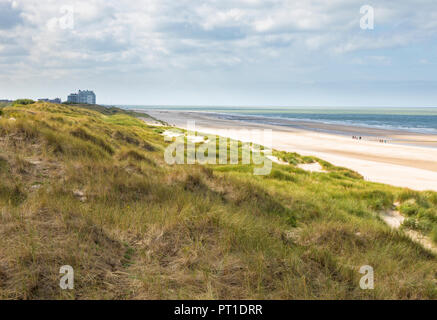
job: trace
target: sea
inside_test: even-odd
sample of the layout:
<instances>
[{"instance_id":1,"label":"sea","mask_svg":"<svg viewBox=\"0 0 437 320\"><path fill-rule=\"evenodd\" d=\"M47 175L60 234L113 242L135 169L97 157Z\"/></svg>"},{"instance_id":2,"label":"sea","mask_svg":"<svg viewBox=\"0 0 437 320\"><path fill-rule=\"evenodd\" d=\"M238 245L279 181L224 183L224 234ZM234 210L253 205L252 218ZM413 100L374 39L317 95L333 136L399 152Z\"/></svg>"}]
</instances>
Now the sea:
<instances>
[{"instance_id":1,"label":"sea","mask_svg":"<svg viewBox=\"0 0 437 320\"><path fill-rule=\"evenodd\" d=\"M352 107L348 108L342 107L291 107L287 108L269 107L223 107L201 106L144 106L120 105L121 108L132 110L164 110L187 111L205 112L214 113L220 118L232 120L240 120L279 125L287 125L286 122L277 120L286 120L303 122L315 122L327 124L352 126L411 132L417 133L437 135L437 107L402 107L397 108L377 107Z\"/></svg>"}]
</instances>

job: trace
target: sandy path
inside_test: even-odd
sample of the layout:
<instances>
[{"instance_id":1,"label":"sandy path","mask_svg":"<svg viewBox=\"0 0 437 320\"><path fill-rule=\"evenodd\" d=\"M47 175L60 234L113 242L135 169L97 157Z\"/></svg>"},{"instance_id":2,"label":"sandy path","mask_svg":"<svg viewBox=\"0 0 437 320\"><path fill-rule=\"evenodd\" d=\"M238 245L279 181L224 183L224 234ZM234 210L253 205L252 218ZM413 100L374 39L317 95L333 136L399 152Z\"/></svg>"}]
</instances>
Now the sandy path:
<instances>
[{"instance_id":1,"label":"sandy path","mask_svg":"<svg viewBox=\"0 0 437 320\"><path fill-rule=\"evenodd\" d=\"M196 130L206 133L226 135L231 138L262 144L262 140L239 131L223 133L220 129L261 129L265 128L273 130L273 148L281 150L319 157L335 165L349 168L363 175L366 180L419 190L432 190L437 191L437 148L431 148L412 145L386 144L373 141L355 140L348 136L324 133L308 130L233 120L219 119L213 114L179 111L165 111L151 110L146 112L156 118L181 128L186 128L188 119L196 121ZM397 132L387 132L386 136L394 135L398 138L433 141L437 140L436 136L403 135ZM364 136L374 129L354 128L354 130L362 130Z\"/></svg>"},{"instance_id":2,"label":"sandy path","mask_svg":"<svg viewBox=\"0 0 437 320\"><path fill-rule=\"evenodd\" d=\"M406 218L398 212L399 203L394 203L396 209L385 212L381 212L380 215L384 222L392 228L395 229L399 229L402 225ZM407 236L415 242L419 243L425 248L431 251L435 254L437 254L437 247L429 237L424 235L417 231L410 229L405 229L404 231Z\"/></svg>"}]
</instances>

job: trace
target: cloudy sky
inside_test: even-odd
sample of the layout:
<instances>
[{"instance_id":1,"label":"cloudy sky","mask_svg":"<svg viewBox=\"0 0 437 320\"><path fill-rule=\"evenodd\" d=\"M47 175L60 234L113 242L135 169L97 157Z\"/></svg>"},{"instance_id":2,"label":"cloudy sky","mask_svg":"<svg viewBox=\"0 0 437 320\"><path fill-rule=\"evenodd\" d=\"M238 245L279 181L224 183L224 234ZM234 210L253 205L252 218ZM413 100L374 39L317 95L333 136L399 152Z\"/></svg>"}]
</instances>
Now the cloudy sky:
<instances>
[{"instance_id":1,"label":"cloudy sky","mask_svg":"<svg viewBox=\"0 0 437 320\"><path fill-rule=\"evenodd\" d=\"M59 97L66 99L67 94L78 89L94 89L99 103L114 104L165 105L232 105L283 106L437 106L437 0L231 0L72 0L0 0L0 98L37 97ZM360 29L360 9L364 4L374 7L374 30Z\"/></svg>"}]
</instances>

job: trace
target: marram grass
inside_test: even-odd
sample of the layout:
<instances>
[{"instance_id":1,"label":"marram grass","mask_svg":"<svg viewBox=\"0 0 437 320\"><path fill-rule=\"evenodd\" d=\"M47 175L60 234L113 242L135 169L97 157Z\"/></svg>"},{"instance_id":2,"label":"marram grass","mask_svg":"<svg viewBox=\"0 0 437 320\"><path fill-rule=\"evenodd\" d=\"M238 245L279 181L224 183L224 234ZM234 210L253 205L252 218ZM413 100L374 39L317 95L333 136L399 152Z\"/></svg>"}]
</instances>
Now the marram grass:
<instances>
[{"instance_id":1,"label":"marram grass","mask_svg":"<svg viewBox=\"0 0 437 320\"><path fill-rule=\"evenodd\" d=\"M150 126L121 110L36 103L29 105L18 105L3 107L0 122L0 283L0 298L6 299L437 299L437 257L408 238L401 230L393 231L378 217L379 211L390 210L396 201L401 202L401 210L408 218L408 226L437 240L437 193L417 192L364 181L357 173L320 161L328 173L307 173L295 165L316 159L283 152L274 154L288 162L289 166L274 164L269 176L253 176L252 165L166 165L163 155L167 143L161 134L166 128ZM59 286L59 267L70 264L75 270L75 290L61 290ZM375 290L360 290L360 267L364 265L373 266L375 274Z\"/></svg>"}]
</instances>

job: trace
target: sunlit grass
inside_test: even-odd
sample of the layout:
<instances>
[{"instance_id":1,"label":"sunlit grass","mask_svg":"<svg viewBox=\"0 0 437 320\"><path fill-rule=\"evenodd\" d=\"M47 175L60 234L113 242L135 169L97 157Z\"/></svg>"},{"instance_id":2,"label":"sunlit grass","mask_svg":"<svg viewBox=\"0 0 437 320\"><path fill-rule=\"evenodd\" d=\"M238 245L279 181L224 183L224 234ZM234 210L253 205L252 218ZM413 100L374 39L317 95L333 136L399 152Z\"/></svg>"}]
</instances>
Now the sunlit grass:
<instances>
[{"instance_id":1,"label":"sunlit grass","mask_svg":"<svg viewBox=\"0 0 437 320\"><path fill-rule=\"evenodd\" d=\"M205 299L372 299L437 299L436 276L437 258L399 231L393 231L379 219L378 212L392 208L394 202L401 201L401 209L415 228L436 239L437 194L433 192L417 192L364 181L360 175L347 169L335 167L316 158L274 151L275 155L291 165L274 164L269 176L254 176L252 164L226 165L166 165L162 153L169 144L161 134L166 128L154 128L127 114L44 103L4 108L0 128L0 298L47 298L88 299L92 298ZM59 290L59 267L68 264L74 267L75 273L75 291ZM375 271L375 291L360 290L361 265L372 265ZM308 173L295 165L319 161L327 173ZM238 155L241 161L242 146L240 142Z\"/></svg>"}]
</instances>

